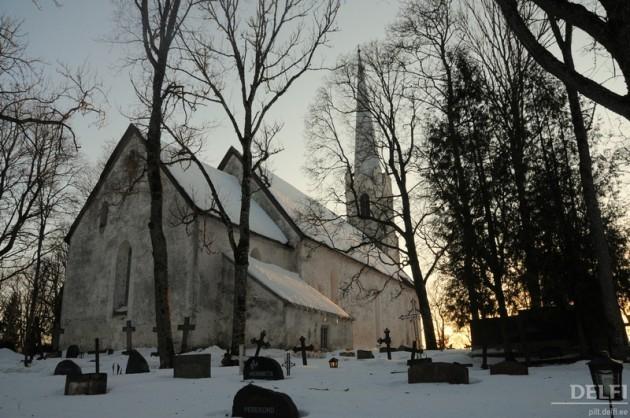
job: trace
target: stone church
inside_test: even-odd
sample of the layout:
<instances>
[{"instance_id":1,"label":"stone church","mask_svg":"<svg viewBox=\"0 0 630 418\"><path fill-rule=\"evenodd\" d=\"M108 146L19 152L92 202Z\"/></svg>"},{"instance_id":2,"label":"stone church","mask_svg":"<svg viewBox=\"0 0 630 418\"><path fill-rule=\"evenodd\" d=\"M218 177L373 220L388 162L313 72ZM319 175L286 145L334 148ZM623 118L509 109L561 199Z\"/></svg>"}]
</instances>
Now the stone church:
<instances>
[{"instance_id":1,"label":"stone church","mask_svg":"<svg viewBox=\"0 0 630 418\"><path fill-rule=\"evenodd\" d=\"M379 167L373 143L373 127L358 101L355 161L356 182L351 194L360 198L360 205L348 203L349 222L342 219L276 175L254 178L250 218L252 232L248 288L246 336L248 340L265 330L272 346L286 348L296 345L301 334L319 350L375 347L385 328L390 328L393 345L410 345L417 338L419 322L400 318L413 310L415 295L410 278L397 267L398 253L386 248L354 248L362 238L362 230L377 228L358 212L370 211L370 203L388 198L391 211L391 185ZM122 137L108 160L98 181L67 235L69 250L61 320L61 347L76 343L83 349L90 349L98 336L103 347L119 349L124 348L126 335L122 330L128 320L133 321L133 346L156 347L151 245L148 228L150 198L144 169L145 139L132 124ZM170 298L174 339L177 351L183 335L176 327L187 319L196 326L189 335L188 345L194 347L213 345L228 347L230 339L233 293L233 259L225 228L219 218L210 214L216 205L199 166L184 161L164 164L161 171L164 191L164 227L168 245ZM231 147L217 167L203 166L218 192L222 204L233 223L239 219L241 156ZM335 222L315 222L308 214L314 210ZM388 242L395 242L397 236L391 231L381 231ZM360 69L359 86L362 91L362 74Z\"/></svg>"}]
</instances>

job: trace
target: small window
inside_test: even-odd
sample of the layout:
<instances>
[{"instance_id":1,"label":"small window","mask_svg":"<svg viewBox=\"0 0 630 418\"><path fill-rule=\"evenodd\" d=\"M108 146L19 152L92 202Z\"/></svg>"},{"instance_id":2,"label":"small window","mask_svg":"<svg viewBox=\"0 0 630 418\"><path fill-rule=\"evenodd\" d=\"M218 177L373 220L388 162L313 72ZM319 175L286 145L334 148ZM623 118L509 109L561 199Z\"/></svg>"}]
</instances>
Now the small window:
<instances>
[{"instance_id":1,"label":"small window","mask_svg":"<svg viewBox=\"0 0 630 418\"><path fill-rule=\"evenodd\" d=\"M137 179L140 163L140 158L138 152L135 150L131 150L127 157L125 162L128 179L130 183L136 181Z\"/></svg>"},{"instance_id":2,"label":"small window","mask_svg":"<svg viewBox=\"0 0 630 418\"><path fill-rule=\"evenodd\" d=\"M328 326L324 325L322 325L320 331L320 350L328 349Z\"/></svg>"},{"instance_id":3,"label":"small window","mask_svg":"<svg viewBox=\"0 0 630 418\"><path fill-rule=\"evenodd\" d=\"M99 230L102 234L104 232L106 225L107 227L109 205L107 202L103 202L103 203L100 210L99 217Z\"/></svg>"},{"instance_id":4,"label":"small window","mask_svg":"<svg viewBox=\"0 0 630 418\"><path fill-rule=\"evenodd\" d=\"M250 253L250 256L255 259L261 261L262 261L261 258L260 250L257 248L253 248Z\"/></svg>"},{"instance_id":5,"label":"small window","mask_svg":"<svg viewBox=\"0 0 630 418\"><path fill-rule=\"evenodd\" d=\"M115 314L124 314L127 312L127 308L129 292L131 267L132 249L128 241L124 241L119 248L116 260L114 298L113 309Z\"/></svg>"},{"instance_id":6,"label":"small window","mask_svg":"<svg viewBox=\"0 0 630 418\"><path fill-rule=\"evenodd\" d=\"M360 197L359 202L359 217L364 218L369 218L371 215L370 205L370 201L369 197L367 193L363 193Z\"/></svg>"}]
</instances>

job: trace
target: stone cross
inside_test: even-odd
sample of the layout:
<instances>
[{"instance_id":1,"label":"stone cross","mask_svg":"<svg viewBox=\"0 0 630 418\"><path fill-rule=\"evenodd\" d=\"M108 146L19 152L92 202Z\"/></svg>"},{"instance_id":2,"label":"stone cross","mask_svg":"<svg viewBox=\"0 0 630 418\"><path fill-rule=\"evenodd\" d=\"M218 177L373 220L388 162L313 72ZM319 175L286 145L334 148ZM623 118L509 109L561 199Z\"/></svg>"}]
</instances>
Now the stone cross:
<instances>
[{"instance_id":1,"label":"stone cross","mask_svg":"<svg viewBox=\"0 0 630 418\"><path fill-rule=\"evenodd\" d=\"M304 366L308 365L307 364L307 360L306 351L313 351L314 349L313 345L312 344L308 346L305 345L305 338L306 337L302 336L299 338L300 344L300 346L295 346L292 350L296 353L299 351L303 352L302 353L302 361Z\"/></svg>"},{"instance_id":2,"label":"stone cross","mask_svg":"<svg viewBox=\"0 0 630 418\"><path fill-rule=\"evenodd\" d=\"M100 372L99 346L99 338L95 338L95 366L96 370L95 370L97 374Z\"/></svg>"},{"instance_id":3,"label":"stone cross","mask_svg":"<svg viewBox=\"0 0 630 418\"><path fill-rule=\"evenodd\" d=\"M264 341L264 339L266 335L266 331L264 330L263 330L260 335L259 339L253 338L251 339L251 343L256 344L257 348L254 357L258 357L260 352L261 347L267 348L271 347L269 343Z\"/></svg>"},{"instance_id":4,"label":"stone cross","mask_svg":"<svg viewBox=\"0 0 630 418\"><path fill-rule=\"evenodd\" d=\"M387 356L388 360L391 360L391 353L390 344L391 346L390 330L387 328L384 330L385 338L380 338L376 341L380 344L385 343L387 348Z\"/></svg>"},{"instance_id":5,"label":"stone cross","mask_svg":"<svg viewBox=\"0 0 630 418\"><path fill-rule=\"evenodd\" d=\"M183 331L182 341L181 346L181 353L187 352L188 348L188 340L189 332L196 329L194 324L190 324L190 317L185 317L184 320L184 324L177 325L177 329Z\"/></svg>"},{"instance_id":6,"label":"stone cross","mask_svg":"<svg viewBox=\"0 0 630 418\"><path fill-rule=\"evenodd\" d=\"M132 326L132 322L131 320L127 320L126 322L126 326L122 328L122 331L126 333L126 338L127 354L131 353L132 347L132 334L136 329L136 328Z\"/></svg>"},{"instance_id":7,"label":"stone cross","mask_svg":"<svg viewBox=\"0 0 630 418\"><path fill-rule=\"evenodd\" d=\"M287 371L287 376L290 376L290 371L292 366L295 366L295 363L292 363L291 360L291 356L290 352L287 351L286 354L286 358L285 363L283 363Z\"/></svg>"}]
</instances>

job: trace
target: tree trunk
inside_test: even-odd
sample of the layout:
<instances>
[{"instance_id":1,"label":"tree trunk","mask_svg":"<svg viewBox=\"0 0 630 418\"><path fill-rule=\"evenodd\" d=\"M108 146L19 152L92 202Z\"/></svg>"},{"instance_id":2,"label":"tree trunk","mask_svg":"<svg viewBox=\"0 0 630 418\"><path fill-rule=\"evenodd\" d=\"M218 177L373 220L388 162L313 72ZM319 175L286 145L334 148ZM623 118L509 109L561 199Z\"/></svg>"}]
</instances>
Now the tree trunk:
<instances>
[{"instance_id":1,"label":"tree trunk","mask_svg":"<svg viewBox=\"0 0 630 418\"><path fill-rule=\"evenodd\" d=\"M152 107L147 138L147 173L151 199L149 229L152 246L154 282L155 310L158 341L158 351L160 359L160 368L172 368L174 351L171 322L168 275L168 255L167 244L163 230L163 189L161 179L161 142L162 104L161 93L166 63L166 56L163 60L164 66L159 67L160 62L155 70L153 85Z\"/></svg>"},{"instance_id":2,"label":"tree trunk","mask_svg":"<svg viewBox=\"0 0 630 418\"><path fill-rule=\"evenodd\" d=\"M614 354L625 356L628 340L616 293L610 253L593 178L592 163L588 141L588 137L577 89L573 88L567 83L565 83L567 91L575 137L578 147L580 177L589 225L591 242L597 263L596 271L600 289L604 313L607 323L607 333L609 337L609 345ZM571 47L571 28L567 28L567 38L564 43L559 39L564 60L569 68L574 69L574 64Z\"/></svg>"},{"instance_id":3,"label":"tree trunk","mask_svg":"<svg viewBox=\"0 0 630 418\"><path fill-rule=\"evenodd\" d=\"M243 148L241 190L241 208L239 226L239 241L234 256L235 265L234 278L234 295L231 348L233 353L237 353L239 344L245 344L246 333L247 301L247 286L249 262L250 234L250 221L251 189L252 167L251 140L246 137L242 142Z\"/></svg>"}]
</instances>

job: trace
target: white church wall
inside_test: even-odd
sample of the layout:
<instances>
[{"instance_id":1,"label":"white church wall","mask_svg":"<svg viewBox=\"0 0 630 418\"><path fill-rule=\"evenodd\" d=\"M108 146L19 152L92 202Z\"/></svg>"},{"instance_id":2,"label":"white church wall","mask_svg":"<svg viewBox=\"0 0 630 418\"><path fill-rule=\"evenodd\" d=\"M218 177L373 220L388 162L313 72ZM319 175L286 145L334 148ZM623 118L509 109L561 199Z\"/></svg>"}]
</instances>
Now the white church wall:
<instances>
[{"instance_id":1,"label":"white church wall","mask_svg":"<svg viewBox=\"0 0 630 418\"><path fill-rule=\"evenodd\" d=\"M62 317L62 325L66 331L61 338L62 346L77 344L83 349L92 348L94 337L99 337L103 347L120 348L125 346L125 334L121 331L127 320L131 320L136 330L133 335L134 346L156 346L156 337L152 330L155 325L153 279L153 269L150 238L147 227L150 205L147 182L143 179L135 183L131 192L120 193L127 190L130 182L127 156L132 149L142 152L142 145L134 138L121 153L99 191L94 195L71 236ZM174 209L186 204L169 182L164 181L165 233L169 248L169 277L172 317L175 341L180 341L175 325L182 323L184 316L191 316L192 312L186 309L192 296L190 285L196 254L184 226L173 226ZM128 242L131 249L131 261L129 265L129 286L126 311L114 312L113 304L115 289L116 263L119 247L124 242ZM104 202L109 204L106 225L99 229Z\"/></svg>"},{"instance_id":2,"label":"white church wall","mask_svg":"<svg viewBox=\"0 0 630 418\"><path fill-rule=\"evenodd\" d=\"M413 290L407 287L402 288L397 280L389 279L383 274L365 266L346 256L309 240L305 240L299 247L299 272L310 285L326 294L329 298L338 300L338 304L355 319L352 324L353 342L355 348L371 348L378 345L377 339L383 336L383 330L387 327L391 330L392 345L397 346L402 344L411 345L413 338L413 328L409 321L403 321L398 318L408 312L415 294ZM355 283L345 295L340 289L348 285L353 278L359 281L363 291L359 292L359 286ZM365 291L378 290L378 295L371 299L367 297ZM337 283L337 291L331 288ZM354 277L360 273L358 279Z\"/></svg>"}]
</instances>

